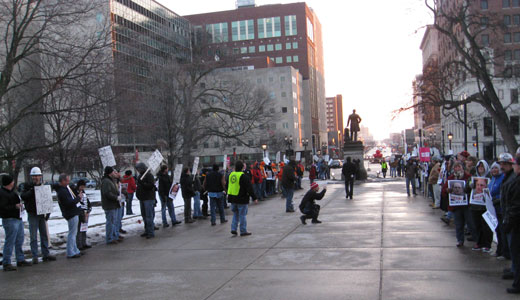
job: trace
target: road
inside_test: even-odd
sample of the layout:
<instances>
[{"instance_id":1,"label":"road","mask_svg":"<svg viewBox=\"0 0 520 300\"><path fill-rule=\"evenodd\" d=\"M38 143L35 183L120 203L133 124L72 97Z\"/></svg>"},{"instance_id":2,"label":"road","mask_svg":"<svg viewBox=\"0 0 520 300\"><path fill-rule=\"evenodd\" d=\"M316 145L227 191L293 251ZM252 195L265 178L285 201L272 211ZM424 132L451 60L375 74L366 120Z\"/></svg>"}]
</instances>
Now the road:
<instances>
[{"instance_id":1,"label":"road","mask_svg":"<svg viewBox=\"0 0 520 300\"><path fill-rule=\"evenodd\" d=\"M429 207L427 200L421 197L410 198L406 196L402 179L388 179L356 185L354 200L345 200L343 184L329 184L327 195L321 202L321 224L301 225L298 213L285 213L284 202L279 196L249 207L248 228L254 235L247 237L231 237L229 223L211 227L208 220L159 230L155 239L148 240L138 237L129 237L122 244L111 246L99 245L89 250L87 255L79 259L69 260L60 255L57 262L41 264L14 272L0 272L1 298L56 299L251 299L517 299L504 292L512 281L502 281L499 276L505 264L487 254L470 251L471 243L461 250L455 247L454 228L445 226L439 219L440 212ZM302 191L298 191L295 197L297 204L303 195Z\"/></svg>"}]
</instances>

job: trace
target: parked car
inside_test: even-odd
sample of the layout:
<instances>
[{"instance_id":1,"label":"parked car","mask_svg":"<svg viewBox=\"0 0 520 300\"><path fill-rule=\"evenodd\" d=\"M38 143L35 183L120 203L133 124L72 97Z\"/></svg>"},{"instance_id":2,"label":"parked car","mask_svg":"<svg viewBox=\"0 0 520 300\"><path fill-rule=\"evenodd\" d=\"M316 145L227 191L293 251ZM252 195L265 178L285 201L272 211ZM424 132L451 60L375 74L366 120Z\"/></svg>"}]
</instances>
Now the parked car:
<instances>
[{"instance_id":1,"label":"parked car","mask_svg":"<svg viewBox=\"0 0 520 300\"><path fill-rule=\"evenodd\" d=\"M86 182L86 187L89 188L96 188L97 186L97 182L95 180L91 179Z\"/></svg>"}]
</instances>

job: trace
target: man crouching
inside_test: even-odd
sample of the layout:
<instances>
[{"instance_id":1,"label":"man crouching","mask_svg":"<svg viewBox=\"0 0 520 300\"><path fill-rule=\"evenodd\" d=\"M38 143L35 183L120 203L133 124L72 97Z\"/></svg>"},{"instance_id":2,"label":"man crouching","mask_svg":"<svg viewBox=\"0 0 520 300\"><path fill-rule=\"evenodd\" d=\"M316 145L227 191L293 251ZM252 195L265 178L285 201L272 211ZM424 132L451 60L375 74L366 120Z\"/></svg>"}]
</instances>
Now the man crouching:
<instances>
[{"instance_id":1,"label":"man crouching","mask_svg":"<svg viewBox=\"0 0 520 300\"><path fill-rule=\"evenodd\" d=\"M318 194L319 186L316 182L311 184L310 189L304 196L299 206L300 211L304 214L300 218L302 224L306 225L306 219L312 219L312 223L317 224L322 222L318 220L318 217L320 209L320 205L315 204L315 200L321 200L324 196L326 192L326 187Z\"/></svg>"}]
</instances>

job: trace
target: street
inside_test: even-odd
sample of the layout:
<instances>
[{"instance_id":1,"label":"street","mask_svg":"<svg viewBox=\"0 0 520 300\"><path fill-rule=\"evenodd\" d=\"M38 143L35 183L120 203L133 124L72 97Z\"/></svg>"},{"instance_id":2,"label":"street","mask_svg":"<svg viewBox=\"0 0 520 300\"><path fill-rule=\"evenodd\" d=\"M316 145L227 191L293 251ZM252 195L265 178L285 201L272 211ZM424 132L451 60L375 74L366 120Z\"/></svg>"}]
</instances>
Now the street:
<instances>
[{"instance_id":1,"label":"street","mask_svg":"<svg viewBox=\"0 0 520 300\"><path fill-rule=\"evenodd\" d=\"M354 200L345 200L343 184L329 184L326 197L321 201L321 224L302 225L299 220L300 213L286 214L284 208L284 201L277 196L249 208L248 229L254 235L247 237L231 237L229 223L211 227L208 220L159 230L155 239L146 240L136 236L127 238L122 244L111 246L99 245L88 251L88 255L76 260L69 260L61 255L55 263L43 263L14 272L0 273L0 284L3 298L92 299L96 298L119 299L123 298L176 299L487 299L491 298L515 299L504 291L512 282L500 280L501 271L508 263L498 261L488 254L471 252L470 243L463 249L455 248L454 228L443 225L439 219L440 211L432 211L424 197L408 198L404 190L404 181L398 180L367 183L355 186ZM295 193L296 206L301 201L303 190Z\"/></svg>"}]
</instances>

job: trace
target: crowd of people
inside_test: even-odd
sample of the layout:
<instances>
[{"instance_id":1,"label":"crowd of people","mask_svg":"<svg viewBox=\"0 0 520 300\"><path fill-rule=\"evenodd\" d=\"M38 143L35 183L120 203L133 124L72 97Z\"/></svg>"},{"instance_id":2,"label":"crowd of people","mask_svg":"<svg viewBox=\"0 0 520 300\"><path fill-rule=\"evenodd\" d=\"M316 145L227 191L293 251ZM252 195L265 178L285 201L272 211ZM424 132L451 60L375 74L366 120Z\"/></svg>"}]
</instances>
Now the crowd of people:
<instances>
[{"instance_id":1,"label":"crowd of people","mask_svg":"<svg viewBox=\"0 0 520 300\"><path fill-rule=\"evenodd\" d=\"M431 163L420 163L415 156L406 162L404 170L406 178L406 187L409 197L411 184L413 196L417 194L416 184L422 181L418 178L423 178L423 191L432 201L430 205L432 209L440 209L445 212L441 219L446 225L455 224L456 247L464 247L465 241L474 242L471 250L489 253L499 260L511 260L511 267L504 270L502 277L505 280L513 279L512 287L507 289L508 293L520 293L520 147L515 156L508 153L502 153L496 161L490 162L479 160L465 151L456 154L443 157L433 156ZM498 225L494 231L483 216L490 207L495 211L496 219ZM480 194L486 194L491 201L486 207L485 200L477 201ZM493 232L497 238L496 252L492 252ZM462 205L449 200L456 201L461 199L465 200Z\"/></svg>"}]
</instances>

